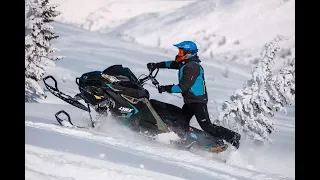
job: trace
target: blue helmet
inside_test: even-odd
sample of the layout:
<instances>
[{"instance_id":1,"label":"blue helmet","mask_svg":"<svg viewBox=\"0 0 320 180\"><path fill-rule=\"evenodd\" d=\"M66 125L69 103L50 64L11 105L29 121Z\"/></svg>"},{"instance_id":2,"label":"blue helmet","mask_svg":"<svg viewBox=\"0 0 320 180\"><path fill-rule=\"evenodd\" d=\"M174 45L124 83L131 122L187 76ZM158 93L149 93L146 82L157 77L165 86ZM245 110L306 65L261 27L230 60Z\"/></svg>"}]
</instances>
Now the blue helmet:
<instances>
[{"instance_id":1,"label":"blue helmet","mask_svg":"<svg viewBox=\"0 0 320 180\"><path fill-rule=\"evenodd\" d=\"M192 41L183 41L177 44L174 44L174 46L178 48L183 50L184 54L186 54L183 59L189 59L197 55L198 49L196 44ZM182 59L178 60L179 61Z\"/></svg>"},{"instance_id":2,"label":"blue helmet","mask_svg":"<svg viewBox=\"0 0 320 180\"><path fill-rule=\"evenodd\" d=\"M193 56L197 54L198 50L197 45L192 41L183 41L177 44L174 44L174 46L180 49L183 49L186 53L190 53Z\"/></svg>"}]
</instances>

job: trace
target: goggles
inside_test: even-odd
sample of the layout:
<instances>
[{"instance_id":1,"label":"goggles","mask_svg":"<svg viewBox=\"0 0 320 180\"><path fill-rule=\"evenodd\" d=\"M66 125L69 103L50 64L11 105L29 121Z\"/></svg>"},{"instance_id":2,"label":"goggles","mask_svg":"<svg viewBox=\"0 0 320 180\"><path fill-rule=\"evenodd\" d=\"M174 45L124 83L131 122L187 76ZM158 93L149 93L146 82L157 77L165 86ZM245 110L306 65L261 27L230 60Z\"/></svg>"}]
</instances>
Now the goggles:
<instances>
[{"instance_id":1,"label":"goggles","mask_svg":"<svg viewBox=\"0 0 320 180\"><path fill-rule=\"evenodd\" d=\"M183 49L178 49L178 56L184 56L185 54Z\"/></svg>"}]
</instances>

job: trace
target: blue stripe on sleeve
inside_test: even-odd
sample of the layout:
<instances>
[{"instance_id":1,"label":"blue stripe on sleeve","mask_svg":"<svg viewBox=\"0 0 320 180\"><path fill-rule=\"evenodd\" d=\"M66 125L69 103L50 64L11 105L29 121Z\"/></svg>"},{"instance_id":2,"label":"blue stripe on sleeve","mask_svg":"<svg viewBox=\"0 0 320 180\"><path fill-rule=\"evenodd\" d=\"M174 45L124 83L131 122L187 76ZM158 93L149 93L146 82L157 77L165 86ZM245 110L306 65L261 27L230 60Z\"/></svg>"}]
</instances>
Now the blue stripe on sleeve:
<instances>
[{"instance_id":1,"label":"blue stripe on sleeve","mask_svg":"<svg viewBox=\"0 0 320 180\"><path fill-rule=\"evenodd\" d=\"M182 92L181 88L177 85L173 85L171 89L172 93L181 93Z\"/></svg>"},{"instance_id":2,"label":"blue stripe on sleeve","mask_svg":"<svg viewBox=\"0 0 320 180\"><path fill-rule=\"evenodd\" d=\"M171 64L173 61L165 61L165 64L166 68L169 68Z\"/></svg>"}]
</instances>

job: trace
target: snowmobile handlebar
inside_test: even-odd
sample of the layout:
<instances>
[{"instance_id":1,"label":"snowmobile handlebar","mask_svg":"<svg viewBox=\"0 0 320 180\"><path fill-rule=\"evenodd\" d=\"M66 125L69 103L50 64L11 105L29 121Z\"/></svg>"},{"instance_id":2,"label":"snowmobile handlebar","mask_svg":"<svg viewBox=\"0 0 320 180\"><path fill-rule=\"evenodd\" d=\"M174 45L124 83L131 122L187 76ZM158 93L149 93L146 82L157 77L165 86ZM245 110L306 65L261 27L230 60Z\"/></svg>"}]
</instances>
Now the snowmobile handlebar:
<instances>
[{"instance_id":1,"label":"snowmobile handlebar","mask_svg":"<svg viewBox=\"0 0 320 180\"><path fill-rule=\"evenodd\" d=\"M144 84L146 81L151 80L151 81L153 85L158 86L159 84L159 83L155 78L157 75L159 71L159 68L157 68L154 70L149 69L149 75L148 75L145 77L141 79L139 79L139 84ZM156 72L153 76L153 73L156 69Z\"/></svg>"}]
</instances>

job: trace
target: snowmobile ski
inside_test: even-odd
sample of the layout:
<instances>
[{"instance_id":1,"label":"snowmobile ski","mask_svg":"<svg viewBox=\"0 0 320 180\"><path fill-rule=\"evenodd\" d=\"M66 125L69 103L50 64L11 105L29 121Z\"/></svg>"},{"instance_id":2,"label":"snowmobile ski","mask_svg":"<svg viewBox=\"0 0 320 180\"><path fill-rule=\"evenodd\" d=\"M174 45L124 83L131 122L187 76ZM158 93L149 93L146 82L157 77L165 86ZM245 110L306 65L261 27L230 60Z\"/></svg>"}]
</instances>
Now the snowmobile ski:
<instances>
[{"instance_id":1,"label":"snowmobile ski","mask_svg":"<svg viewBox=\"0 0 320 180\"><path fill-rule=\"evenodd\" d=\"M45 76L47 77L43 78L43 81L46 87L52 94L66 102L76 107L85 111L89 112L91 123L92 123L92 127L94 127L94 123L92 119L89 104L86 106L79 102L78 100L82 99L80 95L78 94L74 97L72 97L60 91L58 88L56 79L52 76ZM46 81L46 80L51 79L54 81L54 87L50 86ZM69 115L64 111L63 110L56 113L57 114L63 113L68 116L69 121L71 124L72 126ZM57 121L61 124L62 121L60 121L57 119L58 117L56 116Z\"/></svg>"},{"instance_id":2,"label":"snowmobile ski","mask_svg":"<svg viewBox=\"0 0 320 180\"><path fill-rule=\"evenodd\" d=\"M44 83L46 87L52 94L66 102L72 105L85 111L89 112L90 110L89 108L78 101L77 99L81 99L79 98L74 98L69 95L66 94L60 91L57 86L57 82L55 78L52 76L48 76L44 78L43 79ZM51 79L54 81L54 87L50 86L46 81L46 80Z\"/></svg>"},{"instance_id":3,"label":"snowmobile ski","mask_svg":"<svg viewBox=\"0 0 320 180\"><path fill-rule=\"evenodd\" d=\"M72 120L71 122L71 118L70 116L66 111L62 110L61 110L56 113L55 112L55 117L59 124L64 127L73 128L85 129L89 129L89 127L87 126L80 126L73 124ZM155 136L145 134L145 133L140 132L139 134L144 137L148 139L149 140L156 140ZM67 118L67 120L60 117L58 117L62 114L64 114Z\"/></svg>"},{"instance_id":4,"label":"snowmobile ski","mask_svg":"<svg viewBox=\"0 0 320 180\"><path fill-rule=\"evenodd\" d=\"M62 110L58 111L56 114L55 112L55 117L58 122L61 126L68 127L84 128L89 128L87 127L74 125L71 120L70 116L66 111ZM67 118L67 120L63 119L59 117L60 114L64 114Z\"/></svg>"}]
</instances>

